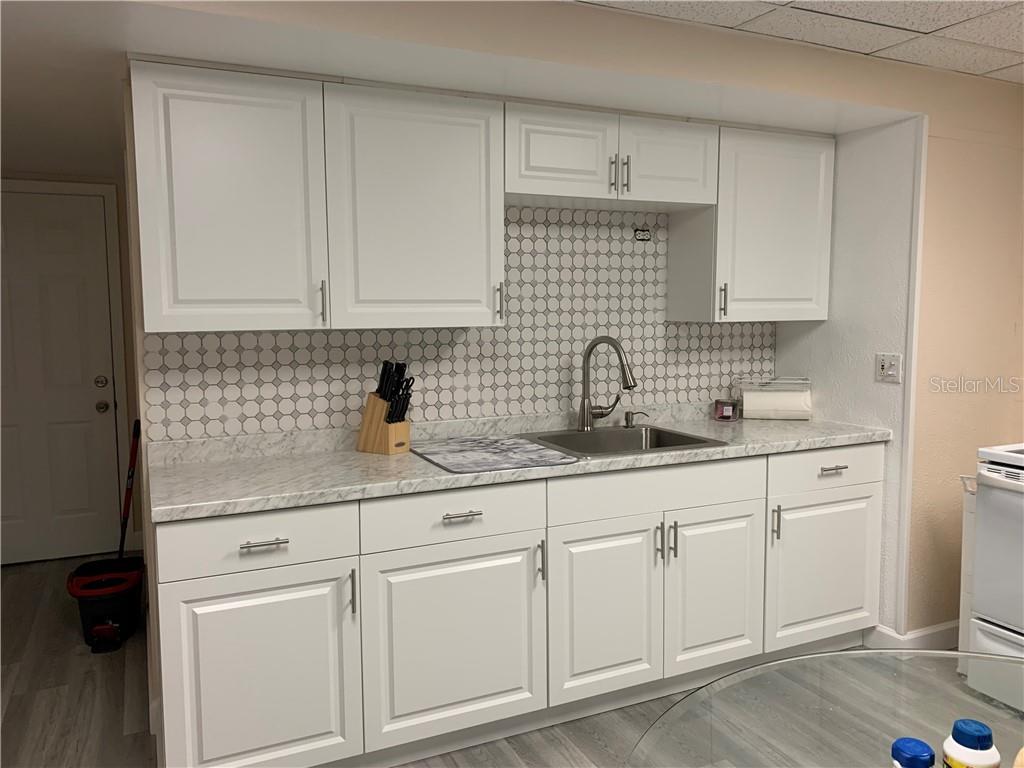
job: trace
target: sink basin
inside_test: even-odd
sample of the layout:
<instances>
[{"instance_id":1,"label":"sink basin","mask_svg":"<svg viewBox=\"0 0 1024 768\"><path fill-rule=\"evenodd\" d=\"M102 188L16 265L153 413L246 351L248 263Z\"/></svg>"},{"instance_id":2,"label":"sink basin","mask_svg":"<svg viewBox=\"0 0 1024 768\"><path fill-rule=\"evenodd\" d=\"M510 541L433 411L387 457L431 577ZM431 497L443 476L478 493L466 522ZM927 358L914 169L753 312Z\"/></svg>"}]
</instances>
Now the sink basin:
<instances>
[{"instance_id":1,"label":"sink basin","mask_svg":"<svg viewBox=\"0 0 1024 768\"><path fill-rule=\"evenodd\" d=\"M596 428L588 433L572 430L541 433L522 436L546 446L584 458L596 456L655 452L660 451L693 449L724 445L724 442L690 434L673 431L653 426L637 426L629 428L621 427Z\"/></svg>"}]
</instances>

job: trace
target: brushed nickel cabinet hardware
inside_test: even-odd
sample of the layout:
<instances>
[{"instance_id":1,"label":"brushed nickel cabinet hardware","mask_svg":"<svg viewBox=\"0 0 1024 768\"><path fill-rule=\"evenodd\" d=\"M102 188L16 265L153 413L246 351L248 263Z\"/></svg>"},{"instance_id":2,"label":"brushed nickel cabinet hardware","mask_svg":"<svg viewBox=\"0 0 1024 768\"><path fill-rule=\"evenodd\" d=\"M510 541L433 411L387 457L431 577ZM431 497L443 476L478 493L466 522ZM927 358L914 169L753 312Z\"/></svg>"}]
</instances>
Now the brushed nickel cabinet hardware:
<instances>
[{"instance_id":1,"label":"brushed nickel cabinet hardware","mask_svg":"<svg viewBox=\"0 0 1024 768\"><path fill-rule=\"evenodd\" d=\"M465 521L480 517L485 513L481 510L469 510L469 511L458 513L445 513L442 517L442 521L446 523L448 522Z\"/></svg>"},{"instance_id":2,"label":"brushed nickel cabinet hardware","mask_svg":"<svg viewBox=\"0 0 1024 768\"><path fill-rule=\"evenodd\" d=\"M547 573L547 562L546 543L543 538L538 544L539 556L539 564L538 571L542 581L546 581Z\"/></svg>"},{"instance_id":3,"label":"brushed nickel cabinet hardware","mask_svg":"<svg viewBox=\"0 0 1024 768\"><path fill-rule=\"evenodd\" d=\"M622 192L631 192L631 155L627 154L625 159L623 161L623 175Z\"/></svg>"},{"instance_id":4,"label":"brushed nickel cabinet hardware","mask_svg":"<svg viewBox=\"0 0 1024 768\"><path fill-rule=\"evenodd\" d=\"M665 561L665 547L666 541L665 526L663 522L655 526L655 550L656 558L660 555L661 559Z\"/></svg>"},{"instance_id":5,"label":"brushed nickel cabinet hardware","mask_svg":"<svg viewBox=\"0 0 1024 768\"><path fill-rule=\"evenodd\" d=\"M353 615L357 615L357 572L356 568L352 568L350 572L351 588L351 606Z\"/></svg>"},{"instance_id":6,"label":"brushed nickel cabinet hardware","mask_svg":"<svg viewBox=\"0 0 1024 768\"><path fill-rule=\"evenodd\" d=\"M320 313L323 323L327 324L327 283L325 279L320 280L320 289L321 309Z\"/></svg>"},{"instance_id":7,"label":"brushed nickel cabinet hardware","mask_svg":"<svg viewBox=\"0 0 1024 768\"><path fill-rule=\"evenodd\" d=\"M609 158L609 187L610 191L616 191L618 186L618 174L619 156L617 153Z\"/></svg>"},{"instance_id":8,"label":"brushed nickel cabinet hardware","mask_svg":"<svg viewBox=\"0 0 1024 768\"><path fill-rule=\"evenodd\" d=\"M728 309L728 283L726 282L719 288L720 298L720 304L719 308L721 316L723 318L727 317Z\"/></svg>"},{"instance_id":9,"label":"brushed nickel cabinet hardware","mask_svg":"<svg viewBox=\"0 0 1024 768\"><path fill-rule=\"evenodd\" d=\"M239 545L239 550L246 551L261 548L274 547L287 545L291 541L287 538L276 537L274 539L256 542L248 541Z\"/></svg>"},{"instance_id":10,"label":"brushed nickel cabinet hardware","mask_svg":"<svg viewBox=\"0 0 1024 768\"><path fill-rule=\"evenodd\" d=\"M672 539L670 549L671 554L678 559L679 555L678 544L679 546L679 525L678 521L674 521L671 526L672 530Z\"/></svg>"},{"instance_id":11,"label":"brushed nickel cabinet hardware","mask_svg":"<svg viewBox=\"0 0 1024 768\"><path fill-rule=\"evenodd\" d=\"M497 317L500 319L504 319L505 311L504 282L500 282L496 287L497 299L496 309Z\"/></svg>"},{"instance_id":12,"label":"brushed nickel cabinet hardware","mask_svg":"<svg viewBox=\"0 0 1024 768\"><path fill-rule=\"evenodd\" d=\"M830 466L826 467L824 466L820 467L820 474L824 475L831 473L839 473L845 470L849 469L849 465L837 465Z\"/></svg>"},{"instance_id":13,"label":"brushed nickel cabinet hardware","mask_svg":"<svg viewBox=\"0 0 1024 768\"><path fill-rule=\"evenodd\" d=\"M777 540L781 539L782 513L782 509L781 504L772 509L772 533L775 539Z\"/></svg>"}]
</instances>

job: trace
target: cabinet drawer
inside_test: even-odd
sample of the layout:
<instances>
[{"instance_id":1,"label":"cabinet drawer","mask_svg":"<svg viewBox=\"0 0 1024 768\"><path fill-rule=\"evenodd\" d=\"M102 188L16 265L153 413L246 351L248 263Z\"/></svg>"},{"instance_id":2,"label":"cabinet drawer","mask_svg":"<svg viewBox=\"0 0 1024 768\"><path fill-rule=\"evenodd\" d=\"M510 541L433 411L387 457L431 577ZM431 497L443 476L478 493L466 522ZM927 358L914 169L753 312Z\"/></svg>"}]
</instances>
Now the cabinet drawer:
<instances>
[{"instance_id":1,"label":"cabinet drawer","mask_svg":"<svg viewBox=\"0 0 1024 768\"><path fill-rule=\"evenodd\" d=\"M343 503L161 524L156 526L158 579L161 583L342 557L358 554L359 526L357 502ZM276 540L282 540L279 544L258 545Z\"/></svg>"},{"instance_id":2,"label":"cabinet drawer","mask_svg":"<svg viewBox=\"0 0 1024 768\"><path fill-rule=\"evenodd\" d=\"M546 527L546 517L544 480L383 498L360 502L361 550L363 554L520 531Z\"/></svg>"},{"instance_id":3,"label":"cabinet drawer","mask_svg":"<svg viewBox=\"0 0 1024 768\"><path fill-rule=\"evenodd\" d=\"M765 497L766 462L762 456L676 466L651 468L551 479L547 490L549 525L554 526L659 511L667 511Z\"/></svg>"},{"instance_id":4,"label":"cabinet drawer","mask_svg":"<svg viewBox=\"0 0 1024 768\"><path fill-rule=\"evenodd\" d=\"M883 478L884 443L868 444L773 455L768 457L768 496L784 495L879 481Z\"/></svg>"}]
</instances>

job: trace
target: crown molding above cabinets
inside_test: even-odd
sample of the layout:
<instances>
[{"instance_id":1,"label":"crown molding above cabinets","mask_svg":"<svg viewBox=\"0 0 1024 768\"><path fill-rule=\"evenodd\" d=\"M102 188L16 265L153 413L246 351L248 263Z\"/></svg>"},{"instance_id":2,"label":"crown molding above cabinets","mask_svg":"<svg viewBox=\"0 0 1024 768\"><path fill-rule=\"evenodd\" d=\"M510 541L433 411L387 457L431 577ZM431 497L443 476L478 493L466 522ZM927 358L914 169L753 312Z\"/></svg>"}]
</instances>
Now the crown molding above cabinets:
<instances>
[{"instance_id":1,"label":"crown molding above cabinets","mask_svg":"<svg viewBox=\"0 0 1024 768\"><path fill-rule=\"evenodd\" d=\"M670 211L668 320L721 322L825 319L827 312L833 140L655 118L257 74L133 60L131 66L135 168L145 330L151 332L487 326L504 325L504 203Z\"/></svg>"}]
</instances>

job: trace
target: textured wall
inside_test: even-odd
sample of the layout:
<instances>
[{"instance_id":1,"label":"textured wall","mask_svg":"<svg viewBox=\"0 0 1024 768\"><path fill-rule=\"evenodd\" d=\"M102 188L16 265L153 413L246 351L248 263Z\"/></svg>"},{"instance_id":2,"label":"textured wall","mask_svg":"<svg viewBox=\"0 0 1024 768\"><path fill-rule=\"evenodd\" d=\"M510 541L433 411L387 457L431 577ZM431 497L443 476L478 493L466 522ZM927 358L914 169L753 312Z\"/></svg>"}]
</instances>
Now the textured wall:
<instances>
[{"instance_id":1,"label":"textured wall","mask_svg":"<svg viewBox=\"0 0 1024 768\"><path fill-rule=\"evenodd\" d=\"M774 324L671 324L665 322L667 219L664 214L509 207L506 211L507 319L505 327L388 330L181 334L150 334L145 337L145 402L148 438L159 440L358 425L366 391L372 391L381 359L407 360L417 380L411 418L426 421L484 416L566 412L579 402L581 353L588 340L604 332L620 339L629 354L639 385L625 403L701 403L727 394L734 376L749 373L771 375L774 369ZM609 399L619 390L617 372L607 352L600 353L593 371L594 391L599 399ZM651 242L634 242L634 226L651 228Z\"/></svg>"}]
</instances>

